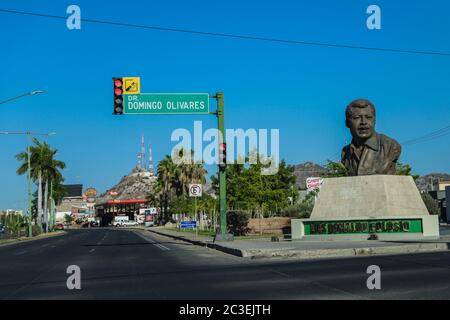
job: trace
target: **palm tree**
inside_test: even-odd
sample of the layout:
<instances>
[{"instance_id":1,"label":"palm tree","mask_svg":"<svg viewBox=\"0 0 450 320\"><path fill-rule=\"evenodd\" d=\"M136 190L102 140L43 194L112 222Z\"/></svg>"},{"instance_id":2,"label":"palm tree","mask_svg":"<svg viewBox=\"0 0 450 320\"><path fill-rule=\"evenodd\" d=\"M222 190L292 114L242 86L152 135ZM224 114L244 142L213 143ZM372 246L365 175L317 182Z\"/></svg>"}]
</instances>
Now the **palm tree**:
<instances>
[{"instance_id":1,"label":"palm tree","mask_svg":"<svg viewBox=\"0 0 450 320\"><path fill-rule=\"evenodd\" d=\"M158 182L160 193L161 203L163 216L163 220L166 221L168 217L168 211L167 213L168 208L169 198L171 194L172 189L174 185L174 180L176 172L176 166L173 162L172 158L167 155L164 159L159 162L157 169L158 178Z\"/></svg>"},{"instance_id":2,"label":"palm tree","mask_svg":"<svg viewBox=\"0 0 450 320\"><path fill-rule=\"evenodd\" d=\"M189 183L205 183L205 176L207 173L202 164L183 163L175 164L172 158L168 155L158 164L157 173L158 178L157 183L153 191L154 193L148 196L148 200L154 203L159 197L159 202L161 206L163 215L162 216L163 221L167 221L169 216L169 203L177 199L185 198L188 191ZM182 149L178 151L178 155L181 159L186 151ZM193 157L193 153L191 150L191 160Z\"/></svg>"},{"instance_id":3,"label":"palm tree","mask_svg":"<svg viewBox=\"0 0 450 320\"><path fill-rule=\"evenodd\" d=\"M51 183L60 184L63 180L60 170L65 168L65 163L54 158L57 153L57 149L53 149L45 142L41 142L37 139L33 138L34 145L30 147L31 158L30 156L31 175L32 181L38 184L37 201L37 222L38 226L42 227L42 217L44 218L45 230L48 231L48 205L49 195L48 188ZM28 169L28 152L22 152L16 155L16 159L22 162L17 170L17 174L22 175L26 173ZM43 211L42 190L43 183L45 188L44 195L44 209Z\"/></svg>"},{"instance_id":4,"label":"palm tree","mask_svg":"<svg viewBox=\"0 0 450 320\"><path fill-rule=\"evenodd\" d=\"M48 204L50 200L49 195L49 185L52 189L56 182L64 180L60 171L65 168L65 163L54 158L57 153L57 149L52 149L47 145L43 147L46 148L44 153L45 157L43 160L42 173L43 171L43 178L45 182L44 208L44 221L46 228L46 232L48 232L49 226L49 219L48 221L49 213L49 209Z\"/></svg>"}]
</instances>

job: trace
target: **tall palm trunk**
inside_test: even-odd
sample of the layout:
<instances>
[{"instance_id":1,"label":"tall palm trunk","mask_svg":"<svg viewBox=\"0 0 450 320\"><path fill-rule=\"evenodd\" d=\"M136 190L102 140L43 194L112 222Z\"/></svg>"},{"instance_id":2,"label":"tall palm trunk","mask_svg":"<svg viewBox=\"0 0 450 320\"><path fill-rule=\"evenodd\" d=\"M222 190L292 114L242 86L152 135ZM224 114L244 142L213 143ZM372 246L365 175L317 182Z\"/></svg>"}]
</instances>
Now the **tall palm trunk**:
<instances>
[{"instance_id":1,"label":"tall palm trunk","mask_svg":"<svg viewBox=\"0 0 450 320\"><path fill-rule=\"evenodd\" d=\"M54 218L54 209L53 190L53 181L50 180L50 188L49 203L50 201L49 208L49 226L52 230L53 228L55 219Z\"/></svg>"},{"instance_id":2,"label":"tall palm trunk","mask_svg":"<svg viewBox=\"0 0 450 320\"><path fill-rule=\"evenodd\" d=\"M38 182L38 201L37 206L38 204L38 210L37 219L39 228L42 229L42 175L41 171L39 171Z\"/></svg>"},{"instance_id":3,"label":"tall palm trunk","mask_svg":"<svg viewBox=\"0 0 450 320\"><path fill-rule=\"evenodd\" d=\"M49 221L48 216L48 181L46 181L44 182L45 186L44 201L44 217L45 231L47 234L49 229L48 224Z\"/></svg>"}]
</instances>

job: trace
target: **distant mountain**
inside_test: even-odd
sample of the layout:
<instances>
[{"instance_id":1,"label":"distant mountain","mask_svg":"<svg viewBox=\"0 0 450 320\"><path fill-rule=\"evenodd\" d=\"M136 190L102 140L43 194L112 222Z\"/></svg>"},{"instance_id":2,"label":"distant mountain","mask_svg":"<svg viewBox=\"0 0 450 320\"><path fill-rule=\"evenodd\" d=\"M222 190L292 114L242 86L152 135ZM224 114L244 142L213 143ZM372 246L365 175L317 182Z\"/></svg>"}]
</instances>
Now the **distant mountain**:
<instances>
[{"instance_id":1,"label":"distant mountain","mask_svg":"<svg viewBox=\"0 0 450 320\"><path fill-rule=\"evenodd\" d=\"M322 175L326 173L327 172L326 168L323 167L313 162L306 162L302 164L295 165L294 175L296 176L296 184L295 182L296 187L302 190L306 190L306 179L309 177L317 177Z\"/></svg>"},{"instance_id":2,"label":"distant mountain","mask_svg":"<svg viewBox=\"0 0 450 320\"><path fill-rule=\"evenodd\" d=\"M133 169L129 175L123 177L120 182L105 192L104 194L100 195L96 201L98 203L103 203L112 200L141 199L140 200L146 199L149 193L151 193L154 187L157 178L149 172L145 170L135 167L137 168ZM118 193L114 196L109 193L113 191Z\"/></svg>"},{"instance_id":3,"label":"distant mountain","mask_svg":"<svg viewBox=\"0 0 450 320\"><path fill-rule=\"evenodd\" d=\"M431 191L435 190L434 187L435 183L436 183L440 180L450 180L450 174L442 173L433 173L423 176L421 176L415 180L415 182L417 186L420 191Z\"/></svg>"}]
</instances>

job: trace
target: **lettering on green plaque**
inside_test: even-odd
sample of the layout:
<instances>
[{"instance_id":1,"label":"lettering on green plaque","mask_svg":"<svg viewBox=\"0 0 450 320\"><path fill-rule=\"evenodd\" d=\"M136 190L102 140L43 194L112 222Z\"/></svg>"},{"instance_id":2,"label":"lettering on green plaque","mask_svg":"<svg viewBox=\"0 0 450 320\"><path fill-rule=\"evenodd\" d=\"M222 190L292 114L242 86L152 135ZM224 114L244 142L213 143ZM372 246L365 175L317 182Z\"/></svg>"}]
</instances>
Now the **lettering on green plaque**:
<instances>
[{"instance_id":1,"label":"lettering on green plaque","mask_svg":"<svg viewBox=\"0 0 450 320\"><path fill-rule=\"evenodd\" d=\"M423 231L421 219L389 219L383 220L337 221L314 221L304 222L305 228L305 234L310 235L320 235L343 234L357 234L380 233L420 233Z\"/></svg>"}]
</instances>

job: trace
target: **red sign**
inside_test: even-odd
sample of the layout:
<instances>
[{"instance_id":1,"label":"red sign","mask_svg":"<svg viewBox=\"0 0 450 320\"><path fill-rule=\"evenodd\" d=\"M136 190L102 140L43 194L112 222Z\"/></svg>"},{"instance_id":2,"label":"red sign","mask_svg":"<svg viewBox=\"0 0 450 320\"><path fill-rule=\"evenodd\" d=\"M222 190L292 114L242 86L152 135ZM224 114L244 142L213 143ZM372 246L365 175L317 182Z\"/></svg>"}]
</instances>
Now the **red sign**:
<instances>
[{"instance_id":1,"label":"red sign","mask_svg":"<svg viewBox=\"0 0 450 320\"><path fill-rule=\"evenodd\" d=\"M322 186L323 179L319 177L311 177L306 179L306 185L307 189L313 189L320 188L321 184Z\"/></svg>"}]
</instances>

